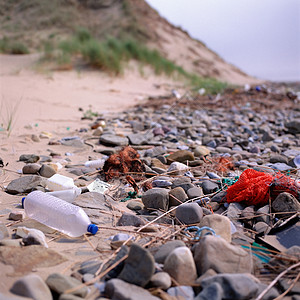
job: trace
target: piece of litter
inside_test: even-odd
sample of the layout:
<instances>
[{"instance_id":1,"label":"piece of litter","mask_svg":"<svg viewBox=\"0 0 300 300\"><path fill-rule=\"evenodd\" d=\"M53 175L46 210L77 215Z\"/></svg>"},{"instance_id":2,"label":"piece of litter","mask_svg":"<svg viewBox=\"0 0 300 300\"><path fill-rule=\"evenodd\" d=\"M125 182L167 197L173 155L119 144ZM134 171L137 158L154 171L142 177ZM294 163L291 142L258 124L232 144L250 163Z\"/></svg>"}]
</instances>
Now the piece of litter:
<instances>
[{"instance_id":1,"label":"piece of litter","mask_svg":"<svg viewBox=\"0 0 300 300\"><path fill-rule=\"evenodd\" d=\"M91 183L91 184L87 186L87 189L91 192L97 192L102 194L106 193L104 192L111 187L111 185L107 183L102 181L97 178L96 180Z\"/></svg>"}]
</instances>

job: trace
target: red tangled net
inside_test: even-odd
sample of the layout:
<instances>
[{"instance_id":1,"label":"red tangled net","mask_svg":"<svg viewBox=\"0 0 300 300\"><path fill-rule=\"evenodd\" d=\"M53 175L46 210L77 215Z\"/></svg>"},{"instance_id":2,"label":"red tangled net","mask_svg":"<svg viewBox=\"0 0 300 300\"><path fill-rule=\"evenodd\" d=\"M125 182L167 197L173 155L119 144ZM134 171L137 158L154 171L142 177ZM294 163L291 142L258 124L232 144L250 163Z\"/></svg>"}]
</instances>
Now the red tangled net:
<instances>
[{"instance_id":1,"label":"red tangled net","mask_svg":"<svg viewBox=\"0 0 300 300\"><path fill-rule=\"evenodd\" d=\"M277 195L283 192L287 192L294 195L298 200L300 196L300 185L291 178L287 176L280 173L273 175L267 173L256 171L252 169L246 169L241 175L238 181L227 189L227 203L236 202L241 202L243 201L247 203L247 205L256 205L261 206L266 205L269 201L270 196L272 201L274 199L278 196Z\"/></svg>"}]
</instances>

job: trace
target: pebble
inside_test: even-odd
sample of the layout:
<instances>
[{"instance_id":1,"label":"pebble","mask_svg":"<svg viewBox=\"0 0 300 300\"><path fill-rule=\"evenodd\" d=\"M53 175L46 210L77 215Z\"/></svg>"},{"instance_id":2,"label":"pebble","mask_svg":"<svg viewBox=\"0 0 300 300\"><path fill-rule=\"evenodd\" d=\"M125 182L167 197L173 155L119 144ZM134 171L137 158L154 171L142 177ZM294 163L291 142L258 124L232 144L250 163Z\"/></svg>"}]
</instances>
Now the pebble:
<instances>
[{"instance_id":1,"label":"pebble","mask_svg":"<svg viewBox=\"0 0 300 300\"><path fill-rule=\"evenodd\" d=\"M169 203L169 192L167 189L159 188L153 188L143 193L142 197L142 201L146 208L148 208L161 209L165 211L168 209Z\"/></svg>"},{"instance_id":2,"label":"pebble","mask_svg":"<svg viewBox=\"0 0 300 300\"><path fill-rule=\"evenodd\" d=\"M185 243L183 241L179 240L172 240L174 241L169 241L159 247L158 251L155 253L154 257L156 262L159 263L163 264L167 256L175 249L179 247L185 247Z\"/></svg>"},{"instance_id":3,"label":"pebble","mask_svg":"<svg viewBox=\"0 0 300 300\"><path fill-rule=\"evenodd\" d=\"M135 215L130 213L124 212L119 220L118 219L117 226L133 226L138 227L146 224L146 222L138 216Z\"/></svg>"},{"instance_id":4,"label":"pebble","mask_svg":"<svg viewBox=\"0 0 300 300\"><path fill-rule=\"evenodd\" d=\"M105 292L106 296L110 299L126 300L130 299L131 300L159 300L160 298L153 296L152 296L150 292L134 284L131 284L119 279L110 279L106 284L105 288Z\"/></svg>"},{"instance_id":5,"label":"pebble","mask_svg":"<svg viewBox=\"0 0 300 300\"><path fill-rule=\"evenodd\" d=\"M49 165L43 164L40 170L39 171L39 172L42 177L49 178L55 174L56 174L57 171L51 166Z\"/></svg>"},{"instance_id":6,"label":"pebble","mask_svg":"<svg viewBox=\"0 0 300 300\"><path fill-rule=\"evenodd\" d=\"M270 163L281 163L288 164L288 158L282 155L272 155L270 158Z\"/></svg>"},{"instance_id":7,"label":"pebble","mask_svg":"<svg viewBox=\"0 0 300 300\"><path fill-rule=\"evenodd\" d=\"M80 265L79 273L82 274L91 274L95 275L95 274L98 270L101 264L101 262L93 260L92 261L88 261L84 262Z\"/></svg>"},{"instance_id":8,"label":"pebble","mask_svg":"<svg viewBox=\"0 0 300 300\"><path fill-rule=\"evenodd\" d=\"M193 187L187 190L187 193L188 199L192 199L200 197L204 196L203 195L203 191L201 187L200 187L194 186L196 187Z\"/></svg>"},{"instance_id":9,"label":"pebble","mask_svg":"<svg viewBox=\"0 0 300 300\"><path fill-rule=\"evenodd\" d=\"M9 233L7 228L1 221L0 223L0 240L4 240L2 239L9 237Z\"/></svg>"},{"instance_id":10,"label":"pebble","mask_svg":"<svg viewBox=\"0 0 300 300\"><path fill-rule=\"evenodd\" d=\"M22 237L22 240L25 245L41 245L47 248L48 248L48 245L47 245L45 236L43 232L37 229L33 228L27 228L22 226L18 226L16 232L16 236Z\"/></svg>"},{"instance_id":11,"label":"pebble","mask_svg":"<svg viewBox=\"0 0 300 300\"><path fill-rule=\"evenodd\" d=\"M118 278L123 280L129 283L137 285L143 287L149 282L151 278L154 273L155 267L154 262L155 264L154 258L147 249L143 248L137 244L133 243L130 248L129 252L128 257L125 261L124 267L118 277Z\"/></svg>"},{"instance_id":12,"label":"pebble","mask_svg":"<svg viewBox=\"0 0 300 300\"><path fill-rule=\"evenodd\" d=\"M192 285L195 281L197 277L197 273L195 264L192 253L189 248L185 247L178 247L171 252L167 257L164 262L164 266L163 270L175 279L178 284L183 285Z\"/></svg>"},{"instance_id":13,"label":"pebble","mask_svg":"<svg viewBox=\"0 0 300 300\"><path fill-rule=\"evenodd\" d=\"M231 241L231 227L230 220L228 217L220 215L215 214L211 214L211 215L204 216L200 222L199 228L200 227L207 226L214 230L216 234L224 239L228 242L230 243ZM202 236L206 236L204 235L210 231L204 230L201 235Z\"/></svg>"},{"instance_id":14,"label":"pebble","mask_svg":"<svg viewBox=\"0 0 300 300\"><path fill-rule=\"evenodd\" d=\"M22 169L22 173L25 174L37 174L39 171L41 167L41 165L37 163L29 163L25 165Z\"/></svg>"},{"instance_id":15,"label":"pebble","mask_svg":"<svg viewBox=\"0 0 300 300\"><path fill-rule=\"evenodd\" d=\"M167 172L172 174L173 175L181 175L179 174L183 173L189 169L190 168L186 165L182 163L178 162L173 162L173 164L172 162L167 170Z\"/></svg>"},{"instance_id":16,"label":"pebble","mask_svg":"<svg viewBox=\"0 0 300 300\"><path fill-rule=\"evenodd\" d=\"M127 146L128 144L128 139L129 138L120 136L109 134L104 134L100 137L99 141L101 144L109 146Z\"/></svg>"},{"instance_id":17,"label":"pebble","mask_svg":"<svg viewBox=\"0 0 300 300\"><path fill-rule=\"evenodd\" d=\"M141 201L135 200L131 200L130 202L129 200L126 206L128 208L132 210L137 211L144 209L144 205Z\"/></svg>"},{"instance_id":18,"label":"pebble","mask_svg":"<svg viewBox=\"0 0 300 300\"><path fill-rule=\"evenodd\" d=\"M219 190L219 188L218 184L209 180L206 180L201 183L201 186L203 190L203 192L205 195L214 193Z\"/></svg>"},{"instance_id":19,"label":"pebble","mask_svg":"<svg viewBox=\"0 0 300 300\"><path fill-rule=\"evenodd\" d=\"M167 158L168 161L172 162L174 161L179 162L194 161L195 159L194 154L191 152L187 150L179 150L169 155Z\"/></svg>"},{"instance_id":20,"label":"pebble","mask_svg":"<svg viewBox=\"0 0 300 300\"><path fill-rule=\"evenodd\" d=\"M189 225L192 224L199 224L203 216L203 211L201 207L196 203L186 203L177 207L175 215L179 222L183 224Z\"/></svg>"},{"instance_id":21,"label":"pebble","mask_svg":"<svg viewBox=\"0 0 300 300\"><path fill-rule=\"evenodd\" d=\"M300 211L300 203L292 194L284 192L280 193L272 203L272 210L275 212L286 212L286 214L280 214L279 218L280 217L282 217L287 218Z\"/></svg>"},{"instance_id":22,"label":"pebble","mask_svg":"<svg viewBox=\"0 0 300 300\"><path fill-rule=\"evenodd\" d=\"M9 220L18 221L23 221L23 220L25 217L25 212L23 211L13 211L9 214L8 218Z\"/></svg>"},{"instance_id":23,"label":"pebble","mask_svg":"<svg viewBox=\"0 0 300 300\"><path fill-rule=\"evenodd\" d=\"M160 288L164 290L165 290L171 287L171 279L170 275L166 272L160 272L156 273L151 277L150 284L155 287Z\"/></svg>"},{"instance_id":24,"label":"pebble","mask_svg":"<svg viewBox=\"0 0 300 300\"><path fill-rule=\"evenodd\" d=\"M76 279L72 277L68 276L58 273L53 273L47 277L46 282L46 283L52 291L58 293L59 295L70 289L74 288L82 284L81 283L81 282ZM83 287L79 289L78 289L73 292L69 293L83 298L87 295L88 292L88 288L87 287Z\"/></svg>"},{"instance_id":25,"label":"pebble","mask_svg":"<svg viewBox=\"0 0 300 300\"><path fill-rule=\"evenodd\" d=\"M176 187L172 189L171 189L169 193L169 207L176 206L180 205L180 204L185 202L188 198L188 197L183 188L181 187Z\"/></svg>"},{"instance_id":26,"label":"pebble","mask_svg":"<svg viewBox=\"0 0 300 300\"><path fill-rule=\"evenodd\" d=\"M17 295L31 298L34 300L51 300L53 299L50 290L41 277L35 274L31 274L20 278L14 283L10 290L13 293Z\"/></svg>"},{"instance_id":27,"label":"pebble","mask_svg":"<svg viewBox=\"0 0 300 300\"><path fill-rule=\"evenodd\" d=\"M22 161L26 163L37 163L35 162L39 161L40 157L38 155L32 154L23 154L19 157L19 161Z\"/></svg>"},{"instance_id":28,"label":"pebble","mask_svg":"<svg viewBox=\"0 0 300 300\"><path fill-rule=\"evenodd\" d=\"M30 175L18 178L11 181L6 188L6 192L10 194L18 194L29 193L39 186L45 187L46 184L44 179L41 177L37 175Z\"/></svg>"},{"instance_id":29,"label":"pebble","mask_svg":"<svg viewBox=\"0 0 300 300\"><path fill-rule=\"evenodd\" d=\"M197 146L194 150L194 155L198 157L206 156L210 154L210 150L207 147L203 146Z\"/></svg>"},{"instance_id":30,"label":"pebble","mask_svg":"<svg viewBox=\"0 0 300 300\"><path fill-rule=\"evenodd\" d=\"M208 269L212 269L219 273L244 273L248 272L252 270L252 259L248 252L237 246L233 246L224 239L208 235L203 238L195 245L193 250L194 254L194 258L197 270L199 276L206 272Z\"/></svg>"},{"instance_id":31,"label":"pebble","mask_svg":"<svg viewBox=\"0 0 300 300\"><path fill-rule=\"evenodd\" d=\"M190 300L194 300L194 292L192 287L190 286L174 286L176 287L172 287L167 290L167 293L171 296L175 297L175 299L181 299Z\"/></svg>"}]
</instances>

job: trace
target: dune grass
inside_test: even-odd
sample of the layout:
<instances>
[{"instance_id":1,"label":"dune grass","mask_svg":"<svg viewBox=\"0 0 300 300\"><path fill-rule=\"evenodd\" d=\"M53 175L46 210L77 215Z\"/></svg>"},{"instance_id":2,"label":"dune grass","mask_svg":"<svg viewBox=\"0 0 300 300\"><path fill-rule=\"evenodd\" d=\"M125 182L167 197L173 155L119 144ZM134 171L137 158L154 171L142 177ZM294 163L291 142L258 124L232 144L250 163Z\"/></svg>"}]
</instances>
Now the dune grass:
<instances>
[{"instance_id":1,"label":"dune grass","mask_svg":"<svg viewBox=\"0 0 300 300\"><path fill-rule=\"evenodd\" d=\"M168 76L176 76L187 81L188 85L193 89L205 88L207 92L215 94L222 91L226 88L226 84L211 78L202 78L194 74L188 72L173 62L165 58L156 50L149 49L148 47L132 38L121 39L117 39L113 37L109 37L102 41L95 39L85 28L81 28L76 31L75 35L71 38L58 43L56 48L48 44L45 48L45 57L55 59L58 64L64 64L71 63L73 57L81 57L85 63L93 67L109 73L113 75L121 75L127 62L134 60L138 61L142 66L145 65L152 67L156 75L164 74Z\"/></svg>"},{"instance_id":2,"label":"dune grass","mask_svg":"<svg viewBox=\"0 0 300 300\"><path fill-rule=\"evenodd\" d=\"M6 37L2 37L4 38L0 39L0 53L11 54L28 54L29 52L28 48L22 43L17 41L14 41Z\"/></svg>"}]
</instances>

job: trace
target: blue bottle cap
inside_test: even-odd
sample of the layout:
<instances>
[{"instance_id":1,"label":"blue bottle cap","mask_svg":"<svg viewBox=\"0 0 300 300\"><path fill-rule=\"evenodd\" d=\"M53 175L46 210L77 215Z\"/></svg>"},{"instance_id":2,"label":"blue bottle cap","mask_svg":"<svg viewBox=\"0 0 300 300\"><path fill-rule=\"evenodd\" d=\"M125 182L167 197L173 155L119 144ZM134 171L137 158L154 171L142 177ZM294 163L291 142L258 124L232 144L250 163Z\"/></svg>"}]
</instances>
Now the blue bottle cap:
<instances>
[{"instance_id":1,"label":"blue bottle cap","mask_svg":"<svg viewBox=\"0 0 300 300\"><path fill-rule=\"evenodd\" d=\"M94 224L90 224L87 229L87 231L93 234L96 234L98 230L98 227Z\"/></svg>"},{"instance_id":2,"label":"blue bottle cap","mask_svg":"<svg viewBox=\"0 0 300 300\"><path fill-rule=\"evenodd\" d=\"M24 202L26 198L27 197L23 197L22 199L21 206L22 204L22 208L24 208Z\"/></svg>"}]
</instances>

